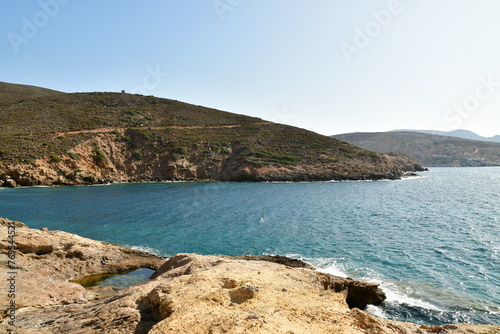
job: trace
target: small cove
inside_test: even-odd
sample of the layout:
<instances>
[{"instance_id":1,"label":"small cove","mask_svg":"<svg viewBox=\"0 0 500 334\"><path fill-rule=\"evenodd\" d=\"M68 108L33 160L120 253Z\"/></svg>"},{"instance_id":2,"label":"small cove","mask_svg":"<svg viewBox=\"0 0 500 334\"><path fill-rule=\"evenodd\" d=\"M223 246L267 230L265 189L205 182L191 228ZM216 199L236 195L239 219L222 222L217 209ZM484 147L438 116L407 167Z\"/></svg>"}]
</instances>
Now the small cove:
<instances>
[{"instance_id":1,"label":"small cove","mask_svg":"<svg viewBox=\"0 0 500 334\"><path fill-rule=\"evenodd\" d=\"M371 311L388 318L432 325L446 323L463 322L500 324L500 292L498 288L500 280L500 215L500 168L433 168L421 177L402 181L289 183L227 183L223 182L124 184L96 187L78 187L3 189L0 193L0 216L21 221L33 228L46 227L150 252L167 257L180 253L198 253L208 255L276 254L302 259L327 272L356 279L378 282L389 297L385 306Z\"/></svg>"}]
</instances>

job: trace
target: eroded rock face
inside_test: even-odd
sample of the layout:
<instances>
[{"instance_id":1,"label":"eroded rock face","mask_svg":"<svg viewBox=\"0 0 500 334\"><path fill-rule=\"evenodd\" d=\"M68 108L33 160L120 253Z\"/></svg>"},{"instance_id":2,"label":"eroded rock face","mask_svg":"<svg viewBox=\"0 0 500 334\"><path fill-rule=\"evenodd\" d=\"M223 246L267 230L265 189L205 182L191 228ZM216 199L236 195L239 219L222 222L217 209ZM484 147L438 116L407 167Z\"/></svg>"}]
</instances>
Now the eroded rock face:
<instances>
[{"instance_id":1,"label":"eroded rock face","mask_svg":"<svg viewBox=\"0 0 500 334\"><path fill-rule=\"evenodd\" d=\"M339 159L344 162L328 162L322 160L307 160L290 164L285 164L266 162L250 162L246 160L247 153L240 151L240 144L235 144L224 149L224 153L217 151L213 152L202 147L192 148L180 155L168 150L156 153L155 148L140 140L136 144L148 159L143 159L133 154L140 152L128 149L127 144L123 141L124 129L117 128L113 132L109 129L101 133L95 133L91 139L83 140L72 148L69 153L55 157L49 156L40 157L30 163L0 163L0 186L6 187L27 186L46 186L103 184L117 182L149 182L182 180L186 181L205 180L234 181L309 181L398 179L404 176L404 171L418 170L410 166L416 162L408 158L402 160L375 154L369 159Z\"/></svg>"},{"instance_id":2,"label":"eroded rock face","mask_svg":"<svg viewBox=\"0 0 500 334\"><path fill-rule=\"evenodd\" d=\"M79 237L68 233L32 230L18 222L19 239L24 251L17 253L23 274L19 280L39 278L37 284L46 284L53 291L55 283L62 292L51 299L43 296L29 300L16 313L16 330L20 333L152 333L325 333L500 333L500 326L449 325L432 327L379 319L357 308L349 308L376 301L384 296L377 294L378 289L376 285L331 276L308 268L292 267L284 264L254 259L179 254L164 262L160 267L158 259L116 246ZM95 272L100 265L115 268L132 262L159 268L150 280L120 291L112 297L99 300L91 300L84 289L67 281L77 274ZM40 290L39 286L27 283L24 287L26 295L17 297L19 301ZM5 256L6 220L0 220L2 229L0 246ZM82 256L65 258L72 248L78 248ZM5 316L0 325L3 330L9 328ZM105 265L100 262L104 252L107 257ZM279 262L290 262L280 258ZM67 248L68 242L75 243ZM78 266L73 263L88 264ZM40 251L45 254L36 255Z\"/></svg>"},{"instance_id":3,"label":"eroded rock face","mask_svg":"<svg viewBox=\"0 0 500 334\"><path fill-rule=\"evenodd\" d=\"M46 228L39 230L31 229L22 223L0 218L0 263L3 268L8 268L8 254L9 246L12 246L8 237L8 231L15 231L14 246L16 267L13 271L17 272L16 283L16 301L17 307L35 307L64 304L83 303L93 298L92 294L80 285L69 281L86 276L105 273L112 273L129 269L145 267L153 269L157 269L163 260L155 256L123 247L89 239L61 231L50 231ZM0 301L3 305L7 298L7 294L0 294ZM14 225L15 229L8 229L9 225ZM4 308L0 312L5 312Z\"/></svg>"},{"instance_id":4,"label":"eroded rock face","mask_svg":"<svg viewBox=\"0 0 500 334\"><path fill-rule=\"evenodd\" d=\"M323 273L318 273L318 279L325 289L326 290L331 290L344 294L346 298L346 302L350 308L354 308L365 309L368 304L377 305L381 305L386 298L384 292L379 288L379 284L373 283L362 282L350 279L338 277Z\"/></svg>"}]
</instances>

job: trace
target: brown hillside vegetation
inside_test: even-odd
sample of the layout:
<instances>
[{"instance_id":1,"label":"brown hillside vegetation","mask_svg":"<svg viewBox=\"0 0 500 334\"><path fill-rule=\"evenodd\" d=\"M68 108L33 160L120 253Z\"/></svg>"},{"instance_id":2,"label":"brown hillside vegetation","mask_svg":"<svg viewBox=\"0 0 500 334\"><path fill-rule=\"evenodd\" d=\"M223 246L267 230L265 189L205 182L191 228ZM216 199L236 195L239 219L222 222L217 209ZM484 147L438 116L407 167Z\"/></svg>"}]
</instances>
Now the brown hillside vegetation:
<instances>
[{"instance_id":1,"label":"brown hillside vegetation","mask_svg":"<svg viewBox=\"0 0 500 334\"><path fill-rule=\"evenodd\" d=\"M4 186L58 185L89 184L111 182L185 180L284 181L400 178L403 174L401 161L356 147L347 143L298 128L264 121L260 119L151 96L101 92L87 93L63 93L26 86L2 84L0 99L0 179ZM406 158L405 166L419 166L416 162Z\"/></svg>"},{"instance_id":2,"label":"brown hillside vegetation","mask_svg":"<svg viewBox=\"0 0 500 334\"><path fill-rule=\"evenodd\" d=\"M34 86L27 85L13 84L2 82L0 80L0 106L21 101L24 99L28 98L46 96L57 94L59 94L62 92L57 91Z\"/></svg>"},{"instance_id":3,"label":"brown hillside vegetation","mask_svg":"<svg viewBox=\"0 0 500 334\"><path fill-rule=\"evenodd\" d=\"M404 154L416 159L426 166L457 167L500 166L500 143L466 139L461 138L423 133L403 131L393 131L395 132L355 133L336 135L332 137L349 142L369 150L377 152L394 152Z\"/></svg>"}]
</instances>

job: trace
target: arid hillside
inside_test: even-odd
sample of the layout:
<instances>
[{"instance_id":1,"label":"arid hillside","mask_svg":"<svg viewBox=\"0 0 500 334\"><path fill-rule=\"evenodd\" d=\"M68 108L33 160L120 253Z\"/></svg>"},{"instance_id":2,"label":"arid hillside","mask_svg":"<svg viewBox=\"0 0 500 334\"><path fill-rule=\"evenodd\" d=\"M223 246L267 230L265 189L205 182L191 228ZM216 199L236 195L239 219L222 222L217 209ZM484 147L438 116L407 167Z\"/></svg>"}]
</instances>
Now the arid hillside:
<instances>
[{"instance_id":1,"label":"arid hillside","mask_svg":"<svg viewBox=\"0 0 500 334\"><path fill-rule=\"evenodd\" d=\"M265 121L260 119L151 96L101 92L89 93L62 93L29 86L4 84L0 84L0 179L3 186L64 185L139 181L194 180L257 181L296 181L400 178L405 171L411 171L418 163L407 158L396 159L369 151L341 141L298 128Z\"/></svg>"},{"instance_id":2,"label":"arid hillside","mask_svg":"<svg viewBox=\"0 0 500 334\"><path fill-rule=\"evenodd\" d=\"M400 131L393 132L365 133L353 133L336 135L331 137L348 142L363 148L377 152L391 152L404 154L413 158L421 162L424 166L457 167L500 166L500 143L466 139L455 137L436 135L416 132Z\"/></svg>"}]
</instances>

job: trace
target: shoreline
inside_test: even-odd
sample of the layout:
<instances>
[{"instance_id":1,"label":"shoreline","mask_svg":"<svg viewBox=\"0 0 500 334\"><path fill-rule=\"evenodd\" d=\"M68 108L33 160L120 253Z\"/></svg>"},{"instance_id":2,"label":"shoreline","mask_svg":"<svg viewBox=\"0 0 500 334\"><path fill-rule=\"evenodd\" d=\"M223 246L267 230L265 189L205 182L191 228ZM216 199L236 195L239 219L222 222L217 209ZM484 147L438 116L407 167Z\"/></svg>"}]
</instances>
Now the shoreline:
<instances>
[{"instance_id":1,"label":"shoreline","mask_svg":"<svg viewBox=\"0 0 500 334\"><path fill-rule=\"evenodd\" d=\"M400 181L420 178L425 176L412 172L408 172L398 178L393 179L389 178L359 179L342 179L320 180L280 181L233 181L204 179L198 180L171 180L149 181L116 181L104 183L86 184L63 184L23 186L10 187L0 186L0 189L19 189L42 188L52 188L75 187L99 187L117 185L124 185L129 184L133 185L148 184L158 184L181 183L240 183L263 184L283 184L306 183L323 183L346 182L375 182L379 181L383 182L388 181ZM423 172L427 172L431 170L421 171Z\"/></svg>"},{"instance_id":2,"label":"shoreline","mask_svg":"<svg viewBox=\"0 0 500 334\"><path fill-rule=\"evenodd\" d=\"M136 250L85 238L67 232L32 229L21 223L0 218L1 232L0 244L3 255L8 255L8 226L15 226L13 255L16 261L16 307L14 312L17 330L32 329L36 323L41 333L65 332L70 333L104 333L113 330L123 333L180 333L191 327L193 332L208 333L209 329L216 332L220 330L231 331L244 328L248 333L284 333L285 329L318 333L398 333L403 330L407 333L485 333L500 333L500 326L459 324L436 326L428 326L383 319L361 310L368 304L380 304L385 298L377 283L367 283L334 276L313 269L300 260L277 256L258 257L254 256L227 257L190 254L177 254L166 260ZM109 298L97 295L70 281L98 273L119 272L125 268L140 268L156 269L150 280L119 291ZM9 328L6 314L4 309L0 327ZM2 306L6 303L4 294L0 299ZM281 309L277 314L273 309Z\"/></svg>"}]
</instances>

